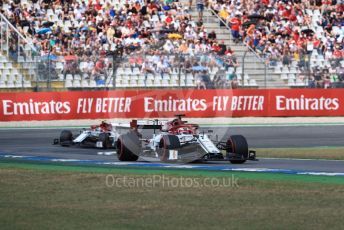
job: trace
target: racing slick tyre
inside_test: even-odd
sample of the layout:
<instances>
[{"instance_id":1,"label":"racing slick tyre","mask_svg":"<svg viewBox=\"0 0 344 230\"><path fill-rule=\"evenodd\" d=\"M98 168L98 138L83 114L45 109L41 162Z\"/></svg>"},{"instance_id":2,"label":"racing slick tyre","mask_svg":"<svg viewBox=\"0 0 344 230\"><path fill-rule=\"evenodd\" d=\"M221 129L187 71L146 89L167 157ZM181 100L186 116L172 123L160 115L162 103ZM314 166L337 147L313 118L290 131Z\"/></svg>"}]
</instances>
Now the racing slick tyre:
<instances>
[{"instance_id":1,"label":"racing slick tyre","mask_svg":"<svg viewBox=\"0 0 344 230\"><path fill-rule=\"evenodd\" d=\"M231 136L230 136L227 142L227 143L229 146L229 152L235 154L233 158L235 158L230 160L230 162L233 164L241 164L245 162L248 157L249 152L248 149L248 145L245 137L241 135L233 135Z\"/></svg>"},{"instance_id":2,"label":"racing slick tyre","mask_svg":"<svg viewBox=\"0 0 344 230\"><path fill-rule=\"evenodd\" d=\"M61 146L63 146L67 147L71 145L72 144L73 136L71 131L69 130L63 130L60 135L60 137L59 141Z\"/></svg>"},{"instance_id":3,"label":"racing slick tyre","mask_svg":"<svg viewBox=\"0 0 344 230\"><path fill-rule=\"evenodd\" d=\"M161 160L164 161L168 160L169 156L169 150L177 149L180 148L180 142L178 137L174 135L163 135L159 143L158 154L159 155Z\"/></svg>"},{"instance_id":4,"label":"racing slick tyre","mask_svg":"<svg viewBox=\"0 0 344 230\"><path fill-rule=\"evenodd\" d=\"M111 146L110 135L107 133L100 133L99 137L99 141L103 142L102 143L103 149L111 148Z\"/></svg>"},{"instance_id":5,"label":"racing slick tyre","mask_svg":"<svg viewBox=\"0 0 344 230\"><path fill-rule=\"evenodd\" d=\"M141 153L141 143L137 134L132 132L121 135L118 139L117 144L117 155L119 160L122 161L137 161L139 157L140 151Z\"/></svg>"}]
</instances>

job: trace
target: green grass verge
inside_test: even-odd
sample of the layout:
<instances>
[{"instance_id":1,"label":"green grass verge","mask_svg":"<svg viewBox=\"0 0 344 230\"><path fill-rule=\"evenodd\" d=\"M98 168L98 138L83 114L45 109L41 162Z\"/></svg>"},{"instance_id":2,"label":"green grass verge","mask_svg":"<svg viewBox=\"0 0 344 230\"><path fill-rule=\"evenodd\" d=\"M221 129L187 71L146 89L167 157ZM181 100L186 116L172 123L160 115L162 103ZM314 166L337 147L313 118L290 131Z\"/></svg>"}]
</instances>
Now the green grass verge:
<instances>
[{"instance_id":1,"label":"green grass verge","mask_svg":"<svg viewBox=\"0 0 344 230\"><path fill-rule=\"evenodd\" d=\"M344 147L309 147L307 148L259 148L255 149L257 152L257 156L260 157L282 158L286 158L309 159L317 159L340 160L344 160Z\"/></svg>"},{"instance_id":2,"label":"green grass verge","mask_svg":"<svg viewBox=\"0 0 344 230\"><path fill-rule=\"evenodd\" d=\"M244 172L218 171L186 169L157 169L137 167L121 166L112 167L110 166L102 166L70 165L55 163L42 163L36 162L28 163L27 161L13 160L0 160L0 169L25 169L34 170L57 171L65 172L86 173L93 173L106 174L111 173L127 175L128 174L153 175L153 174L177 176L190 176L213 177L230 177L233 175L239 176L244 179L257 180L267 180L288 181L311 182L335 184L344 184L344 177L328 176L302 175L286 174L282 173Z\"/></svg>"},{"instance_id":3,"label":"green grass verge","mask_svg":"<svg viewBox=\"0 0 344 230\"><path fill-rule=\"evenodd\" d=\"M277 178L273 179L250 178L251 173L241 173L195 172L188 170L150 170L101 168L89 167L12 163L5 162L0 164L0 223L1 229L141 229L323 229L327 228L336 229L342 229L342 223L341 219L344 215L342 204L344 193L344 185L336 183L327 184L316 182L308 182ZM175 186L160 182L148 183L153 177L165 175L164 181L181 181L181 174L185 180L205 182L206 178L221 180L236 177L238 186L209 186L205 187L193 186ZM106 182L110 176L114 178L129 178L134 181L141 182L130 186L123 183L115 185Z\"/></svg>"}]
</instances>

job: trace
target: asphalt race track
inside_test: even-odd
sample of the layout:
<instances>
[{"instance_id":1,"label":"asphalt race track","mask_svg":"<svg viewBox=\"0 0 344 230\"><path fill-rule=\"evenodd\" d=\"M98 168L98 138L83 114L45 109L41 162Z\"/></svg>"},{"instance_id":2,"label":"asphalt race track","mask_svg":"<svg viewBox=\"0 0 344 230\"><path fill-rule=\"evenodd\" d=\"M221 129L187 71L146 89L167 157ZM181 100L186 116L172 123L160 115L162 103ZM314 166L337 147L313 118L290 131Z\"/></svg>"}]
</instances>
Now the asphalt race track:
<instances>
[{"instance_id":1,"label":"asphalt race track","mask_svg":"<svg viewBox=\"0 0 344 230\"><path fill-rule=\"evenodd\" d=\"M203 128L206 130L213 129L213 135L217 134L221 139L226 133L235 134L242 134L247 138L250 148L289 147L305 147L344 146L344 126L294 126L246 127L214 128ZM98 161L103 162L117 162L117 157L113 155L99 155L103 150L88 148L64 147L57 145L53 145L53 139L58 137L62 129L0 129L0 156L28 156L43 157L65 159L74 159L84 161L94 162ZM190 164L196 167L226 167L230 170L234 170L245 169L246 171L263 169L272 170L276 169L289 171L290 170L337 173L344 174L344 161L326 160L307 160L285 159L261 159L258 161L250 162L240 165L234 165L223 162L211 162L204 164ZM77 133L79 130L74 129L72 133ZM107 150L108 153L114 150ZM259 159L259 153L257 155Z\"/></svg>"}]
</instances>

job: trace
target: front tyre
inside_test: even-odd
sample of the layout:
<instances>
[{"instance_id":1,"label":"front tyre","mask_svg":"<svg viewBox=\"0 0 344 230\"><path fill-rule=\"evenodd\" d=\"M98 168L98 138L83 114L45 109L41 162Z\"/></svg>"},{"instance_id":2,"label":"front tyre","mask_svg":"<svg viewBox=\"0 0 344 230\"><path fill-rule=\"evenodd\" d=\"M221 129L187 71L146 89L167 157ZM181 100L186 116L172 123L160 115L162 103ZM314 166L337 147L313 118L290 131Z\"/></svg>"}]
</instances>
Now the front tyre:
<instances>
[{"instance_id":1,"label":"front tyre","mask_svg":"<svg viewBox=\"0 0 344 230\"><path fill-rule=\"evenodd\" d=\"M141 151L141 143L137 134L136 134L132 132L121 135L118 139L117 144L117 155L119 160L122 161L137 161L139 157L139 155Z\"/></svg>"},{"instance_id":2,"label":"front tyre","mask_svg":"<svg viewBox=\"0 0 344 230\"><path fill-rule=\"evenodd\" d=\"M230 162L233 164L243 164L249 156L248 145L245 137L241 135L234 135L230 136L227 142L229 148L229 152L234 154L231 158Z\"/></svg>"},{"instance_id":3,"label":"front tyre","mask_svg":"<svg viewBox=\"0 0 344 230\"><path fill-rule=\"evenodd\" d=\"M177 149L180 148L180 142L178 137L174 135L163 135L159 143L159 147L157 151L161 161L167 161L169 157L169 150Z\"/></svg>"},{"instance_id":4,"label":"front tyre","mask_svg":"<svg viewBox=\"0 0 344 230\"><path fill-rule=\"evenodd\" d=\"M69 130L63 130L60 135L59 141L61 146L63 146L67 147L71 145L72 144L73 136L71 131Z\"/></svg>"},{"instance_id":5,"label":"front tyre","mask_svg":"<svg viewBox=\"0 0 344 230\"><path fill-rule=\"evenodd\" d=\"M102 142L103 149L111 148L112 144L111 146L110 136L109 133L100 133L99 137L99 141Z\"/></svg>"}]
</instances>

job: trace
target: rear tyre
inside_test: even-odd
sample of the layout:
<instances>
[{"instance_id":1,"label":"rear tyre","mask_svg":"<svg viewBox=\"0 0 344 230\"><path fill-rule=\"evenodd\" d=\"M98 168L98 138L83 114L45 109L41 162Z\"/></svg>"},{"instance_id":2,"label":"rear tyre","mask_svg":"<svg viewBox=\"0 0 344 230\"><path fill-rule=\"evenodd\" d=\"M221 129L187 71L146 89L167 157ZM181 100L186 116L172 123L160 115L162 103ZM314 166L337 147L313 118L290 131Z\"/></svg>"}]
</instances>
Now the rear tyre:
<instances>
[{"instance_id":1,"label":"rear tyre","mask_svg":"<svg viewBox=\"0 0 344 230\"><path fill-rule=\"evenodd\" d=\"M158 155L159 155L161 160L163 161L167 161L169 157L169 150L176 149L180 148L180 142L178 137L174 135L164 135L161 139L159 143Z\"/></svg>"},{"instance_id":2,"label":"rear tyre","mask_svg":"<svg viewBox=\"0 0 344 230\"><path fill-rule=\"evenodd\" d=\"M111 147L110 135L107 133L100 133L99 137L99 141L103 142L102 143L103 149L106 149Z\"/></svg>"},{"instance_id":3,"label":"rear tyre","mask_svg":"<svg viewBox=\"0 0 344 230\"><path fill-rule=\"evenodd\" d=\"M59 139L61 147L62 146L63 146L67 147L71 145L72 144L73 136L71 131L69 130L63 130L60 135L60 139Z\"/></svg>"},{"instance_id":4,"label":"rear tyre","mask_svg":"<svg viewBox=\"0 0 344 230\"><path fill-rule=\"evenodd\" d=\"M117 155L119 160L122 161L137 161L139 157L139 155L141 151L141 143L137 134L131 132L120 136L118 139L117 144Z\"/></svg>"},{"instance_id":5,"label":"rear tyre","mask_svg":"<svg viewBox=\"0 0 344 230\"><path fill-rule=\"evenodd\" d=\"M227 142L227 143L229 146L229 152L236 154L232 157L235 159L231 159L230 162L233 164L242 164L247 161L246 160L248 157L249 152L248 149L248 145L245 137L241 135L234 135L230 136Z\"/></svg>"}]
</instances>

